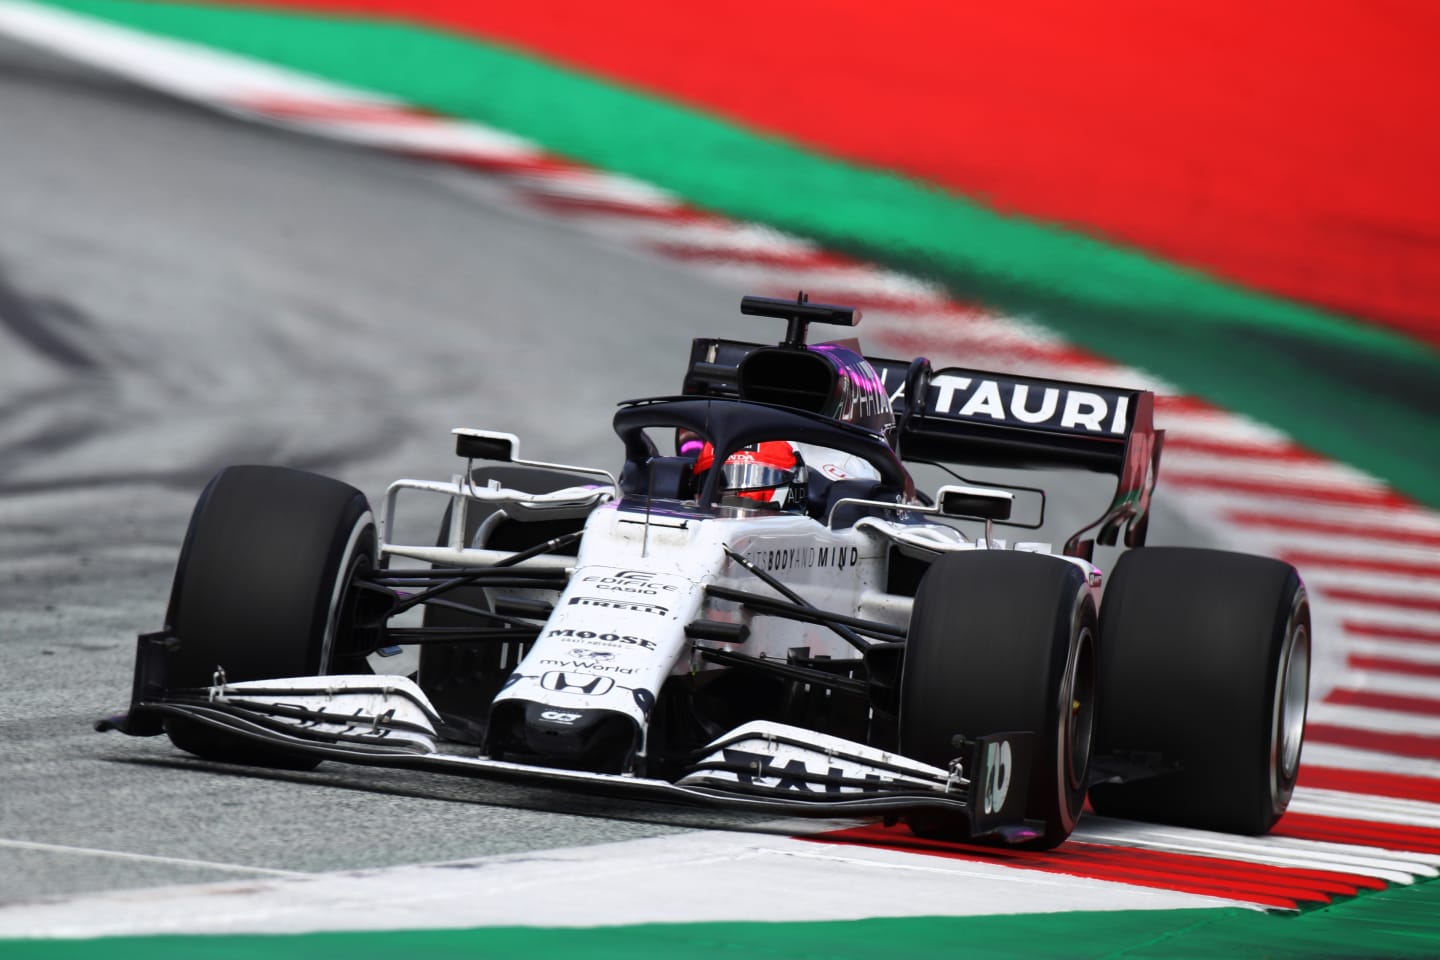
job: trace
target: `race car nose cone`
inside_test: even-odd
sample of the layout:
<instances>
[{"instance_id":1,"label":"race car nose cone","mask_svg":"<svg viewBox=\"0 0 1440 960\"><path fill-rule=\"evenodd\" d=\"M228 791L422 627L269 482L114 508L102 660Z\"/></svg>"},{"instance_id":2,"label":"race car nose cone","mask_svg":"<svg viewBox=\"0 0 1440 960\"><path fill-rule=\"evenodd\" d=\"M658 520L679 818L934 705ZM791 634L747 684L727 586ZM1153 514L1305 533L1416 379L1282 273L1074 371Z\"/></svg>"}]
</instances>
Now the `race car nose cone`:
<instances>
[{"instance_id":1,"label":"race car nose cone","mask_svg":"<svg viewBox=\"0 0 1440 960\"><path fill-rule=\"evenodd\" d=\"M575 708L526 701L523 710L523 721L517 731L526 751L544 759L563 762L567 765L600 770L618 771L635 740L636 730L634 722L627 716L612 711Z\"/></svg>"}]
</instances>

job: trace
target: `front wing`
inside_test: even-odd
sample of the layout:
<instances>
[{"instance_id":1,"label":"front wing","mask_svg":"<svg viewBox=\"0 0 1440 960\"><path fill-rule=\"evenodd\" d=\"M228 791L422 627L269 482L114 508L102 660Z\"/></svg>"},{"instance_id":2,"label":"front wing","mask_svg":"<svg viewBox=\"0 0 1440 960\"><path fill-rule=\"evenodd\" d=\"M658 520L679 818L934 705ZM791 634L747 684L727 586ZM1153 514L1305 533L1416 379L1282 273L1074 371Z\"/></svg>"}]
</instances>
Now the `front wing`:
<instances>
[{"instance_id":1,"label":"front wing","mask_svg":"<svg viewBox=\"0 0 1440 960\"><path fill-rule=\"evenodd\" d=\"M442 722L416 684L399 676L355 675L226 683L219 677L215 686L137 697L128 715L99 722L96 727L140 734L160 733L162 717L178 717L216 728L284 753L364 765L431 771L766 813L820 817L895 816L931 810L965 820L968 835L1020 843L1039 835L1040 825L1023 820L1034 735L1025 731L957 741L957 756L946 770L892 752L789 725L760 720L741 725L698 751L675 781L534 765L468 755L436 734Z\"/></svg>"}]
</instances>

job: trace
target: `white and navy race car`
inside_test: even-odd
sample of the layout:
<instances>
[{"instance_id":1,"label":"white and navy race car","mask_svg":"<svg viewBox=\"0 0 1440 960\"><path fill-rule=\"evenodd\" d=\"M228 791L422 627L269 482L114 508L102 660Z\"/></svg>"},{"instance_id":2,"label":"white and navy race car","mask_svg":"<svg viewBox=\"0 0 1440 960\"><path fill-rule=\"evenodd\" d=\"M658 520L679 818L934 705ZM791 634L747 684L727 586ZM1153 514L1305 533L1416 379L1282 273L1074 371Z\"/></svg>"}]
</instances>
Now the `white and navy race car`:
<instances>
[{"instance_id":1,"label":"white and navy race car","mask_svg":"<svg viewBox=\"0 0 1440 960\"><path fill-rule=\"evenodd\" d=\"M1052 847L1072 833L1087 797L1101 813L1236 832L1264 833L1285 810L1296 781L1305 721L1310 652L1307 594L1294 568L1277 560L1208 550L1143 546L1162 445L1150 393L865 357L854 340L807 345L811 323L855 325L858 311L805 300L744 297L741 312L787 321L779 345L697 339L680 395L622 402L613 420L625 453L620 473L523 460L515 436L483 429L454 431L464 470L448 481L399 480L388 490L378 525L363 493L336 480L281 467L237 466L219 471L200 496L182 548L163 631L140 635L130 711L98 725L136 735L167 734L177 747L207 759L296 769L336 761L543 783L784 814L885 816L927 836ZM1061 546L999 540L996 525L1029 526L1011 515L1016 489L957 480L928 496L917 490L907 462L953 467L1080 467L1117 476L1116 493L1100 517ZM445 515L433 542L396 542L396 507L429 499ZM416 672L385 675L386 655L418 645ZM1108 573L1093 565L1095 543L1129 547Z\"/></svg>"}]
</instances>

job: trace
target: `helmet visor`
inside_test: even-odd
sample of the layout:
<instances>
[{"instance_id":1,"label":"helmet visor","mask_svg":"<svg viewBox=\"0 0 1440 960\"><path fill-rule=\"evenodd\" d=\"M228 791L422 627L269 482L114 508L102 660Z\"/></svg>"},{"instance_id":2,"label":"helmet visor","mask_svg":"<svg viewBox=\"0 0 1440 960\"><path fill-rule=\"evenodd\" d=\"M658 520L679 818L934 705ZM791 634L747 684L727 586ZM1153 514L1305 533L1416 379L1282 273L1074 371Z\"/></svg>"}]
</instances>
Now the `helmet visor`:
<instances>
[{"instance_id":1,"label":"helmet visor","mask_svg":"<svg viewBox=\"0 0 1440 960\"><path fill-rule=\"evenodd\" d=\"M721 467L726 489L732 492L771 489L788 484L791 480L794 470L755 462L728 462Z\"/></svg>"}]
</instances>

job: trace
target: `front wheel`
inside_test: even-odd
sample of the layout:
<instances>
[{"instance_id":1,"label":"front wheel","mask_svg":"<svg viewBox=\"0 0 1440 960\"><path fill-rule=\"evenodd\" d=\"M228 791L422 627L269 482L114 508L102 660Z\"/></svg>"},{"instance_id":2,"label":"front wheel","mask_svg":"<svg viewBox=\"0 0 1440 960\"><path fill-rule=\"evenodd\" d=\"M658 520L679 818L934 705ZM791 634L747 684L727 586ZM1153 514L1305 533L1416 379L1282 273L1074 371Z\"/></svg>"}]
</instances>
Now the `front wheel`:
<instances>
[{"instance_id":1,"label":"front wheel","mask_svg":"<svg viewBox=\"0 0 1440 960\"><path fill-rule=\"evenodd\" d=\"M340 481L293 469L265 466L232 466L218 472L197 501L177 567L167 621L180 644L168 661L168 685L173 688L206 686L222 675L227 682L367 671L365 658L375 641L359 614L359 595L353 581L374 566L377 550L375 524L364 494ZM317 761L256 746L193 720L170 718L165 729L177 747L207 759L293 768L314 766Z\"/></svg>"},{"instance_id":2,"label":"front wheel","mask_svg":"<svg viewBox=\"0 0 1440 960\"><path fill-rule=\"evenodd\" d=\"M945 554L929 568L916 594L901 675L899 729L902 754L944 768L956 753L951 740L956 734L973 737L1008 731L1034 731L1037 743L1026 806L1026 818L1044 821L1044 832L1029 845L1046 849L1062 843L1075 828L1085 799L1095 713L1096 661L1096 611L1083 572L1071 562L1050 556L994 551ZM906 820L917 835L956 838L955 826L929 816L913 815Z\"/></svg>"},{"instance_id":3,"label":"front wheel","mask_svg":"<svg viewBox=\"0 0 1440 960\"><path fill-rule=\"evenodd\" d=\"M1294 567L1277 560L1209 549L1137 548L1119 558L1101 604L1100 710L1096 749L1112 757L1157 757L1166 773L1133 782L1095 785L1090 796L1097 813L1244 834L1266 833L1286 810L1298 776L1308 697L1310 654L1310 613L1305 589Z\"/></svg>"}]
</instances>

